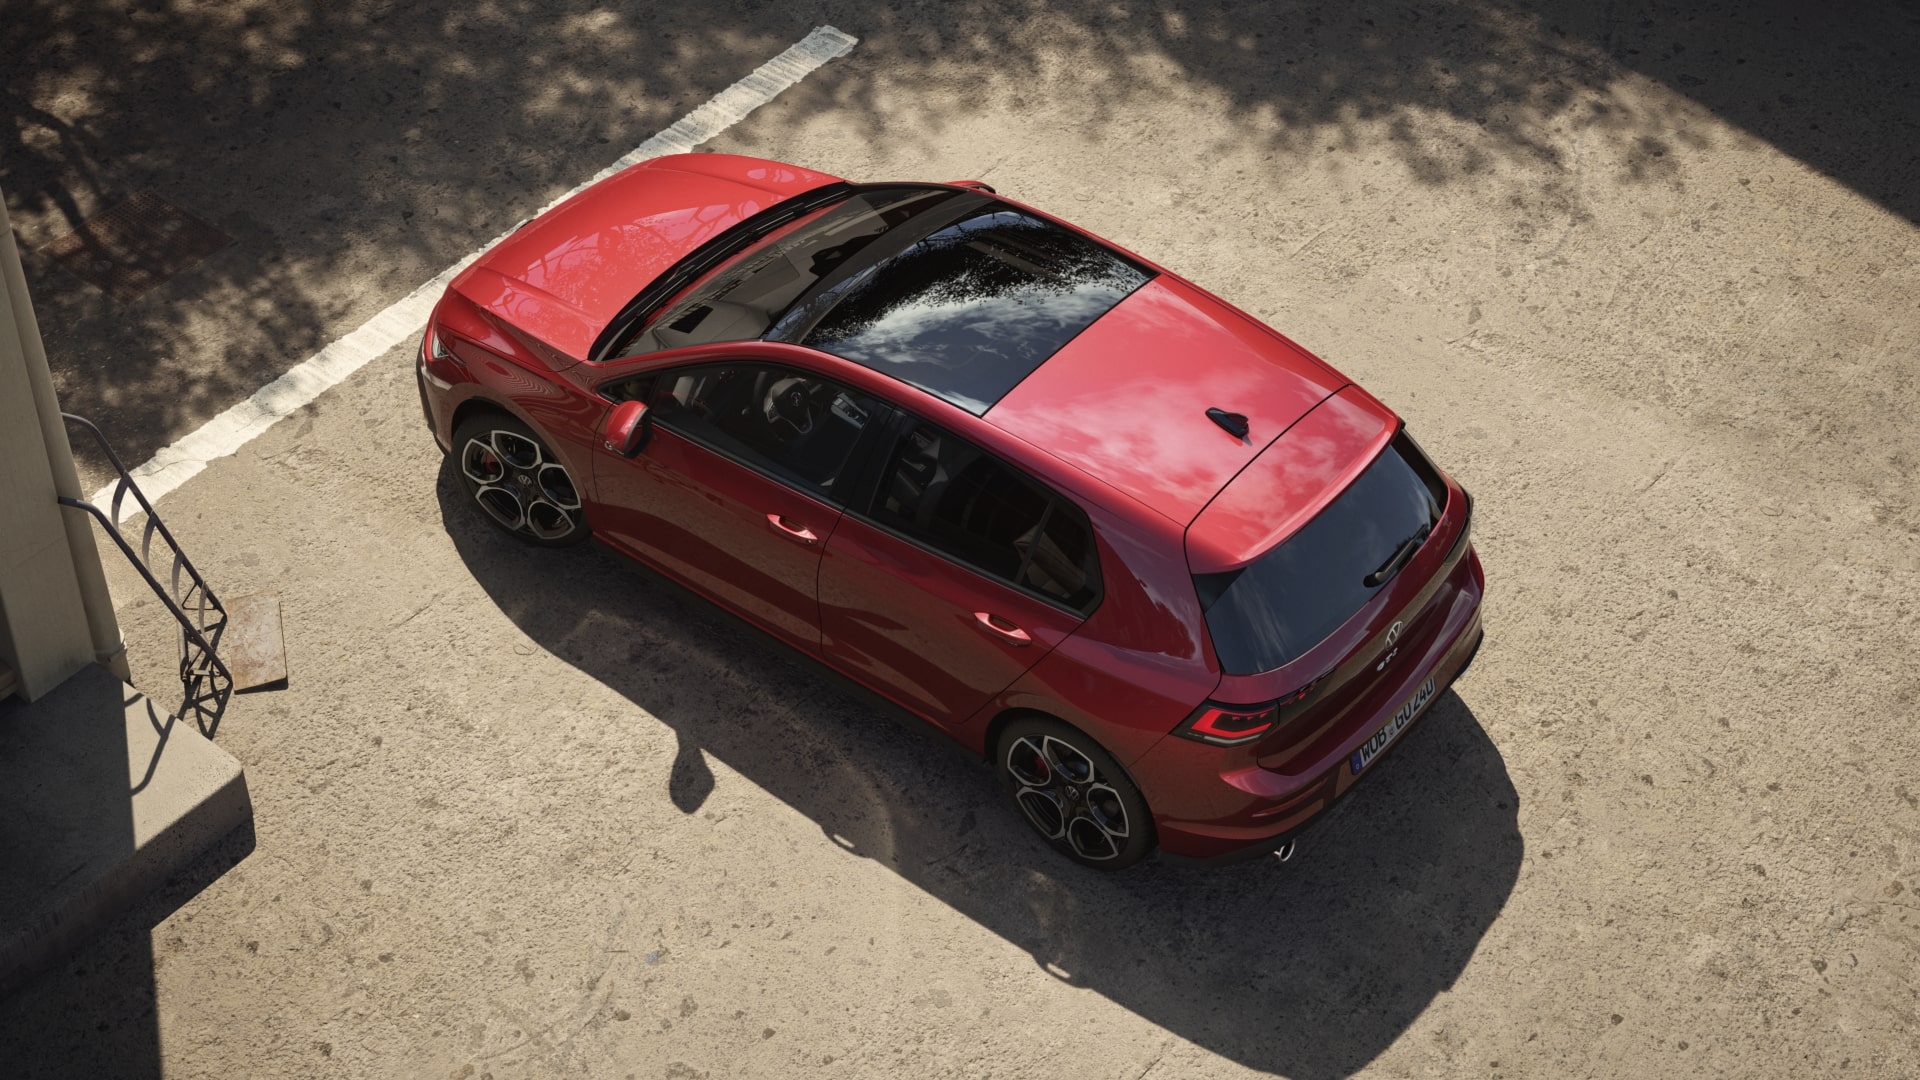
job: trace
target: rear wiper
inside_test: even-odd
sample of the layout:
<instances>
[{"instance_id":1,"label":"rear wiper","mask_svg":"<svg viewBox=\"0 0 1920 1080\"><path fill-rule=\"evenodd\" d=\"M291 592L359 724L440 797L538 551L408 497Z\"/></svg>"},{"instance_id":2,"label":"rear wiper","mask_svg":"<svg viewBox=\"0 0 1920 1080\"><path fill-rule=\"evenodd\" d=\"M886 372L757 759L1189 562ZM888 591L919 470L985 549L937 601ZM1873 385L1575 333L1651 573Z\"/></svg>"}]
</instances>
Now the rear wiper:
<instances>
[{"instance_id":1,"label":"rear wiper","mask_svg":"<svg viewBox=\"0 0 1920 1080\"><path fill-rule=\"evenodd\" d=\"M1363 579L1363 585L1368 588L1378 587L1394 575L1421 545L1430 534L1433 527L1431 523L1423 526L1415 533L1404 541L1384 564Z\"/></svg>"}]
</instances>

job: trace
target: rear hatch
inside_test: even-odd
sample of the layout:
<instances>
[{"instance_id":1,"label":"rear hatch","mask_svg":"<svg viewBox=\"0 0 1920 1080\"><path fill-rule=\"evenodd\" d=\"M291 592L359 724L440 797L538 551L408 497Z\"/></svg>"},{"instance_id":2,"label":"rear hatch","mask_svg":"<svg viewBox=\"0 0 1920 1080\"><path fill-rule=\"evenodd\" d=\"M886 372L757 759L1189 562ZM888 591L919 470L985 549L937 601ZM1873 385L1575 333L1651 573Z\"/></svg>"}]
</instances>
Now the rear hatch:
<instances>
[{"instance_id":1,"label":"rear hatch","mask_svg":"<svg viewBox=\"0 0 1920 1080\"><path fill-rule=\"evenodd\" d=\"M1213 699L1241 706L1288 700L1273 731L1254 746L1255 756L1268 768L1317 759L1319 750L1352 734L1337 722L1353 706L1396 688L1414 674L1403 664L1386 663L1395 649L1409 657L1423 656L1442 619L1434 615L1443 578L1465 550L1465 493L1441 474L1402 431L1392 413L1358 388L1347 387L1301 419L1244 470L1196 518L1187 536L1188 557L1215 653L1224 673Z\"/></svg>"}]
</instances>

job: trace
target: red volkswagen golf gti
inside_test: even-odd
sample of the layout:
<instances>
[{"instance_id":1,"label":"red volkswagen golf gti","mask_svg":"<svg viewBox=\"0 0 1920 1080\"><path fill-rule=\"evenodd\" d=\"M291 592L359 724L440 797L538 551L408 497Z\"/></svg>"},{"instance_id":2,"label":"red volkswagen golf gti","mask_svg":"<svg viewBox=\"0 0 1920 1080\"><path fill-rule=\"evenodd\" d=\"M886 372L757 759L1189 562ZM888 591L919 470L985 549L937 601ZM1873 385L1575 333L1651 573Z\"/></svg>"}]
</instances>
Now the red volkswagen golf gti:
<instances>
[{"instance_id":1,"label":"red volkswagen golf gti","mask_svg":"<svg viewBox=\"0 0 1920 1080\"><path fill-rule=\"evenodd\" d=\"M1392 410L1300 347L1179 276L976 182L855 184L801 168L734 155L696 154L650 160L599 183L518 230L460 274L435 309L417 365L426 418L486 518L531 545L567 545L590 537L650 565L935 726L990 760L1025 820L1066 857L1100 868L1123 868L1154 850L1199 860L1292 849L1296 834L1358 781L1465 667L1479 646L1483 573L1468 538L1471 498L1422 454Z\"/></svg>"}]
</instances>

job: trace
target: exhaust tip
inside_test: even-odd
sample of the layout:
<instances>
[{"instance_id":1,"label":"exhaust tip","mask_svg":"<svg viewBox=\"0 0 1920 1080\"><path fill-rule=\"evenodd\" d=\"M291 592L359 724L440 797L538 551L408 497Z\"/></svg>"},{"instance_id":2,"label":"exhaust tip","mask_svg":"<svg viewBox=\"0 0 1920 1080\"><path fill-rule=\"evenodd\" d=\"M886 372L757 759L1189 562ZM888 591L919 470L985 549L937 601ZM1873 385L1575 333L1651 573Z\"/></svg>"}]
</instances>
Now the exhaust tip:
<instances>
[{"instance_id":1,"label":"exhaust tip","mask_svg":"<svg viewBox=\"0 0 1920 1080\"><path fill-rule=\"evenodd\" d=\"M1274 854L1279 862L1284 863L1292 859L1297 847L1297 839L1290 838L1274 850Z\"/></svg>"}]
</instances>

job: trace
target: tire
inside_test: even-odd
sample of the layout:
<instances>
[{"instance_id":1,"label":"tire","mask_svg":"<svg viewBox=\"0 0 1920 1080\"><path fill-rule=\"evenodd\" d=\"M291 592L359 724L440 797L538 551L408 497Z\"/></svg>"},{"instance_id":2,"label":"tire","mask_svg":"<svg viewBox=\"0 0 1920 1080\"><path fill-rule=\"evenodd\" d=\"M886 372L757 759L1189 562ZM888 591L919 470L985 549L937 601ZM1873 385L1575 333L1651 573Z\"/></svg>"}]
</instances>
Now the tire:
<instances>
[{"instance_id":1,"label":"tire","mask_svg":"<svg viewBox=\"0 0 1920 1080\"><path fill-rule=\"evenodd\" d=\"M487 411L467 417L454 431L453 458L466 491L486 519L502 531L526 544L542 547L563 547L580 543L590 537L579 490L568 470L527 424L501 412Z\"/></svg>"},{"instance_id":2,"label":"tire","mask_svg":"<svg viewBox=\"0 0 1920 1080\"><path fill-rule=\"evenodd\" d=\"M995 771L1011 796L1017 811L1050 845L1074 861L1096 869L1114 871L1133 865L1152 851L1156 843L1152 816L1143 795L1111 755L1086 733L1051 717L1033 716L1012 721L1001 734L995 749Z\"/></svg>"}]
</instances>

